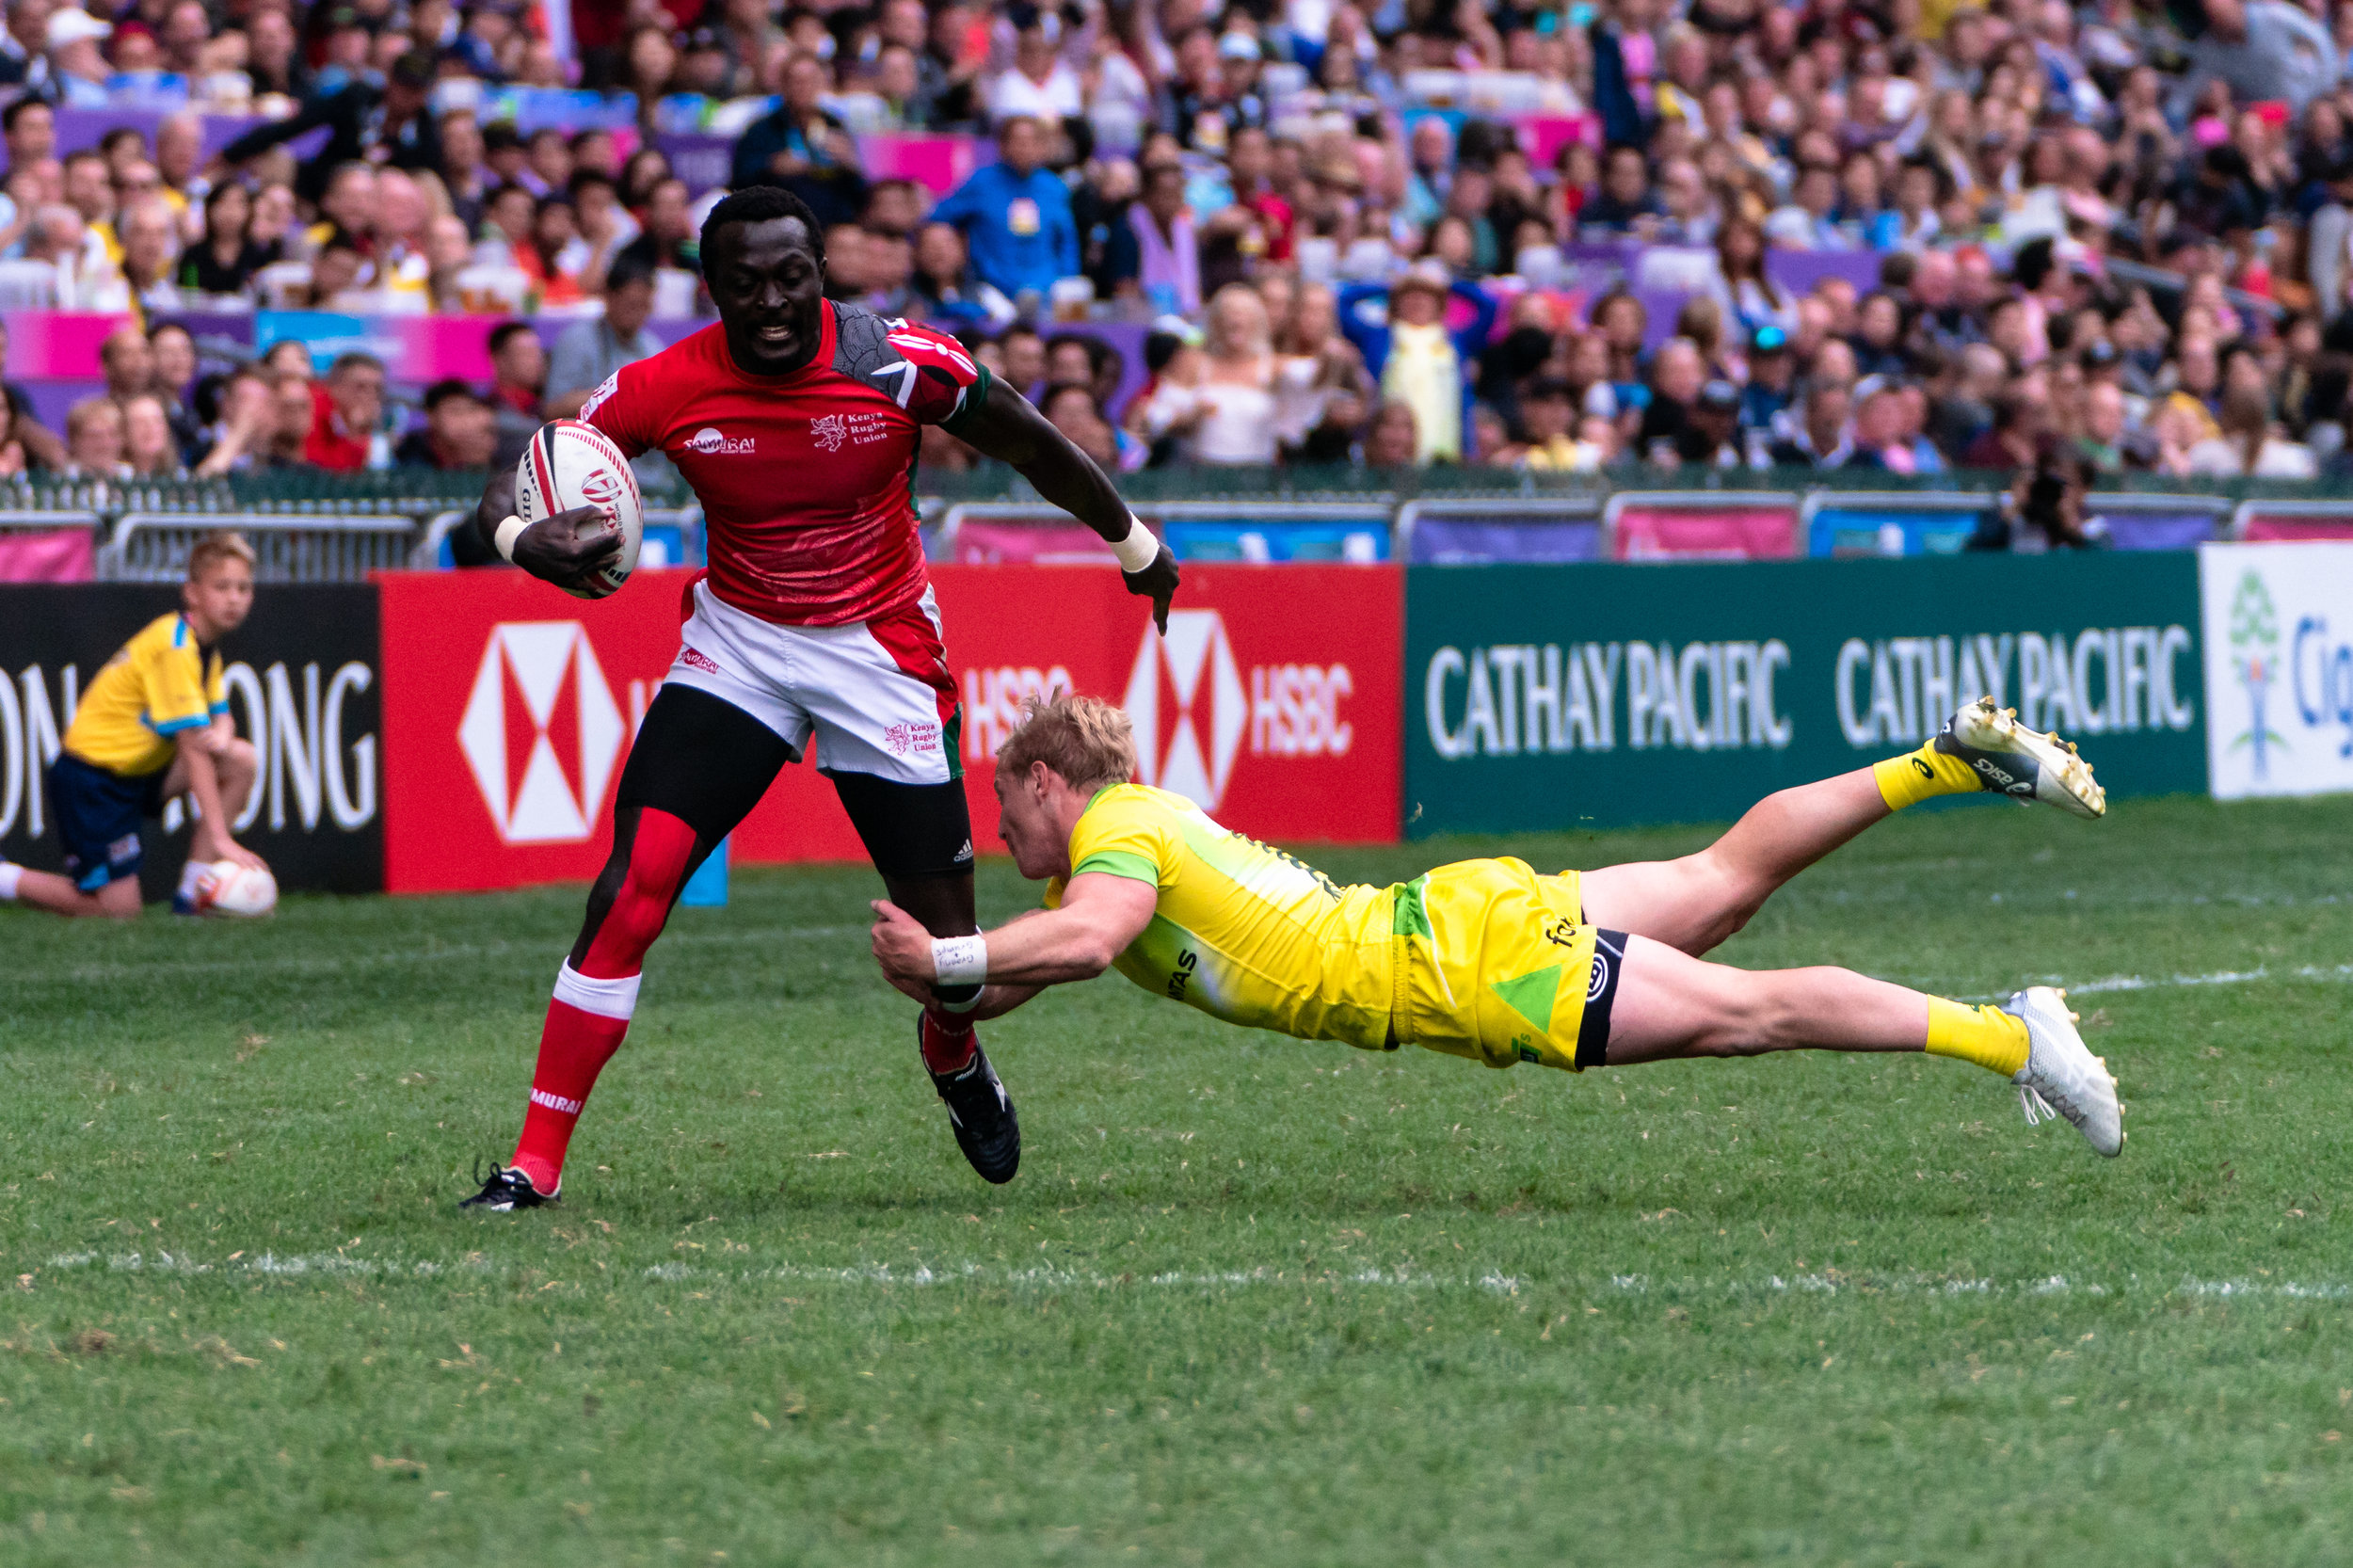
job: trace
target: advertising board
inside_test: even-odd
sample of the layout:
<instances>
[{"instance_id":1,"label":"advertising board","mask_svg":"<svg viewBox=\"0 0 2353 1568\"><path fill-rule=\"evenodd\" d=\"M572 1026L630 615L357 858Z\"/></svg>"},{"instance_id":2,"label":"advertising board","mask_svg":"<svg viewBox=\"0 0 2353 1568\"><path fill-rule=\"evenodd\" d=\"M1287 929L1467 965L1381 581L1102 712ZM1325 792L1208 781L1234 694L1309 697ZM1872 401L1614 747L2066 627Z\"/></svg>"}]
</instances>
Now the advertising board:
<instances>
[{"instance_id":1,"label":"advertising board","mask_svg":"<svg viewBox=\"0 0 2353 1568\"><path fill-rule=\"evenodd\" d=\"M2212 792L2217 798L2353 792L2353 542L2206 544L2199 553L2204 624L2206 694L2210 712L2207 738Z\"/></svg>"},{"instance_id":2,"label":"advertising board","mask_svg":"<svg viewBox=\"0 0 2353 1568\"><path fill-rule=\"evenodd\" d=\"M2112 796L2201 791L2206 780L2196 564L2188 554L2113 554L1618 566L1416 568L1407 573L1406 832L1553 830L1733 818L1770 791L1866 764L1920 744L1960 702L1989 694L2034 727L2079 741Z\"/></svg>"},{"instance_id":3,"label":"advertising board","mask_svg":"<svg viewBox=\"0 0 2353 1568\"><path fill-rule=\"evenodd\" d=\"M964 709L958 747L982 852L998 848L992 759L1030 697L1065 689L1121 701L1134 721L1143 781L1187 793L1236 830L1284 840L1383 841L1398 834L1401 582L1387 567L1190 567L1165 639L1150 628L1147 602L1128 596L1109 566L934 568L948 651ZM609 846L611 804L628 747L679 648L680 603L688 572L639 572L621 595L579 602L515 572L384 574L387 885L396 893L483 888L593 878ZM828 784L803 764L788 767L732 840L736 863L864 857Z\"/></svg>"},{"instance_id":4,"label":"advertising board","mask_svg":"<svg viewBox=\"0 0 2353 1568\"><path fill-rule=\"evenodd\" d=\"M282 888L363 892L382 887L376 593L367 585L263 585L250 617L222 647L231 714L260 754L260 783L232 829L238 840L268 861ZM178 606L179 590L168 584L0 585L0 856L49 871L60 868L60 852L45 778L84 690L124 642L156 616ZM168 897L184 857L189 825L176 801L149 833L141 880L148 898Z\"/></svg>"}]
</instances>

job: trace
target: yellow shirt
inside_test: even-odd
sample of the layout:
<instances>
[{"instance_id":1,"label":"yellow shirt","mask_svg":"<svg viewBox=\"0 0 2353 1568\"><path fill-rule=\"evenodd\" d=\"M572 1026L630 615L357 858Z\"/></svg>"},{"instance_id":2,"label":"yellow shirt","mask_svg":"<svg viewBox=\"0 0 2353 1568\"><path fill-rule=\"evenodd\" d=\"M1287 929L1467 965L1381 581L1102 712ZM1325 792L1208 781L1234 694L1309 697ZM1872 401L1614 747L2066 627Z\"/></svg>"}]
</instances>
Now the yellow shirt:
<instances>
[{"instance_id":1,"label":"yellow shirt","mask_svg":"<svg viewBox=\"0 0 2353 1568\"><path fill-rule=\"evenodd\" d=\"M1394 999L1395 888L1342 886L1289 855L1225 829L1181 795L1125 783L1098 792L1076 824L1069 848L1073 875L1098 872L1151 884L1159 892L1155 914L1143 934L1113 962L1119 971L1143 987L1239 1025L1377 1049L1386 1041ZM1066 884L1058 877L1047 888L1046 906L1059 908Z\"/></svg>"},{"instance_id":2,"label":"yellow shirt","mask_svg":"<svg viewBox=\"0 0 2353 1568\"><path fill-rule=\"evenodd\" d=\"M62 744L65 750L79 760L124 777L141 777L166 770L176 757L174 735L205 724L227 710L223 667L218 652L201 648L185 617L177 612L159 617L132 638L102 669L81 699Z\"/></svg>"}]
</instances>

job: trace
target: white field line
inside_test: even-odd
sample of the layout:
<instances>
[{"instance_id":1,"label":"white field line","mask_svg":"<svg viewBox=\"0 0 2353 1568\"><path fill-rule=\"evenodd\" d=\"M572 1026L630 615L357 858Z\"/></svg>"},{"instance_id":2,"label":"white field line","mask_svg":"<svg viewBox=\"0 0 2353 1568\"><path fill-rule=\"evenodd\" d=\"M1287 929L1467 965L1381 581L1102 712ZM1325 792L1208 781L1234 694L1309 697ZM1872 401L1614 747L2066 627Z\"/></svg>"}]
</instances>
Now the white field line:
<instances>
[{"instance_id":1,"label":"white field line","mask_svg":"<svg viewBox=\"0 0 2353 1568\"><path fill-rule=\"evenodd\" d=\"M1431 1272L1401 1268L1312 1272L1267 1268L1108 1274L1044 1266L1020 1268L991 1264L816 1266L790 1264L732 1270L673 1262L634 1270L636 1277L657 1283L754 1286L775 1284L922 1288L961 1286L1070 1290L1294 1288L1399 1290L1472 1289L1514 1296L1524 1289L1614 1296L1768 1298L1781 1295L1945 1298L2158 1297L2353 1302L2353 1285L2320 1281L2181 1278L2168 1285L2129 1273L2121 1282L2073 1280L2063 1275L2014 1279L1835 1272L1662 1278L1639 1273L1539 1279L1499 1272ZM356 1276L396 1280L493 1273L508 1266L474 1252L450 1261L365 1258L335 1254L278 1255L269 1253L209 1261L166 1252L101 1254L86 1251L55 1255L27 1277L97 1270L112 1272L276 1277Z\"/></svg>"},{"instance_id":2,"label":"white field line","mask_svg":"<svg viewBox=\"0 0 2353 1568\"><path fill-rule=\"evenodd\" d=\"M368 968L521 957L536 959L561 955L559 950L495 942L313 958L296 957L145 962L13 970L9 980L24 983L98 984L134 973L141 975L257 974L335 974ZM2275 971L2268 968L2155 976L2119 975L2081 982L2052 973L2037 977L2036 983L2061 986L2073 995L2292 982L2353 984L2353 965L2308 966ZM800 927L763 927L739 931L668 934L660 949L750 946L785 940L866 936L866 926L829 925ZM1903 977L1908 983L1941 990L1933 977ZM1996 1000L2006 994L1965 996L1968 1000Z\"/></svg>"},{"instance_id":3,"label":"white field line","mask_svg":"<svg viewBox=\"0 0 2353 1568\"><path fill-rule=\"evenodd\" d=\"M336 974L369 968L519 957L560 963L565 951L559 940L545 947L497 941L479 944L448 944L427 949L389 948L372 952L323 957L256 956L216 960L128 960L120 963L74 965L56 968L10 969L8 979L21 983L96 984L120 979L126 975L276 974ZM744 946L803 938L865 936L870 929L863 925L825 925L802 927L762 927L719 932L666 934L660 945L662 950Z\"/></svg>"}]
</instances>

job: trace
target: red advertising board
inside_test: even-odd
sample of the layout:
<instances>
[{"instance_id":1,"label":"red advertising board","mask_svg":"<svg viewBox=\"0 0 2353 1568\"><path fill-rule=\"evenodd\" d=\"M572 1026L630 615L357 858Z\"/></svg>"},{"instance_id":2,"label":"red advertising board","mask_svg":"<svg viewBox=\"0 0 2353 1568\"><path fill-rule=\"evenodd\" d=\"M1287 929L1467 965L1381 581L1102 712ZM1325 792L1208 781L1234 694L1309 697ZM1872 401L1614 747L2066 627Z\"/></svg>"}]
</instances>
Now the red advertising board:
<instances>
[{"instance_id":1,"label":"red advertising board","mask_svg":"<svg viewBox=\"0 0 2353 1568\"><path fill-rule=\"evenodd\" d=\"M1401 791L1402 575L1394 566L1189 566L1166 639L1150 631L1147 603L1129 597L1108 567L938 567L933 573L964 708L961 744L979 848L997 848L992 754L1017 718L1022 698L1061 687L1121 701L1135 722L1143 779L1198 799L1230 827L1265 839L1294 841L1387 842L1398 838ZM611 803L629 742L677 651L683 572L641 572L612 600L579 602L515 572L385 573L381 585L386 886L394 893L472 890L593 878L609 846ZM828 783L805 764L788 768L734 837L733 856L745 863L863 857Z\"/></svg>"}]
</instances>

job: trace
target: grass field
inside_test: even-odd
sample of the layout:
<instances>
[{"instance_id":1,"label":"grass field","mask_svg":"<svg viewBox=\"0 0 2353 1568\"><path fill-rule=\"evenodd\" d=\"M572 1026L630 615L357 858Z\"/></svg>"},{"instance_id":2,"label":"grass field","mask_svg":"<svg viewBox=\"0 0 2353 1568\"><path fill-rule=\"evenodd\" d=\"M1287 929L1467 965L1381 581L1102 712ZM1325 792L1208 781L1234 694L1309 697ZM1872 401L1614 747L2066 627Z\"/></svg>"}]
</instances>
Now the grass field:
<instances>
[{"instance_id":1,"label":"grass field","mask_svg":"<svg viewBox=\"0 0 2353 1568\"><path fill-rule=\"evenodd\" d=\"M1725 954L1751 967L1827 960L1964 996L2059 977L2125 1087L2130 1144L2106 1163L2063 1125L2028 1131L2007 1085L1958 1063L1809 1057L1562 1076L1242 1034L1111 978L1050 996L989 1033L1028 1135L1020 1179L993 1191L968 1172L913 1054L908 1012L864 958L863 870L738 873L731 909L680 912L650 964L636 1028L583 1122L559 1211L461 1217L470 1163L510 1147L550 980L577 919L578 889L432 902L295 900L265 927L150 920L127 931L1 913L0 1563L2344 1563L2353 1551L2353 1288L2345 1114L2353 1085L2353 802L2233 807L2129 802L2102 825L1991 805L1892 822L1786 890ZM1531 860L1584 864L1682 851L1694 831L1521 841ZM1383 880L1495 845L1450 842L1317 855L1336 875ZM984 919L1008 916L1028 893L1001 861L983 868Z\"/></svg>"}]
</instances>

